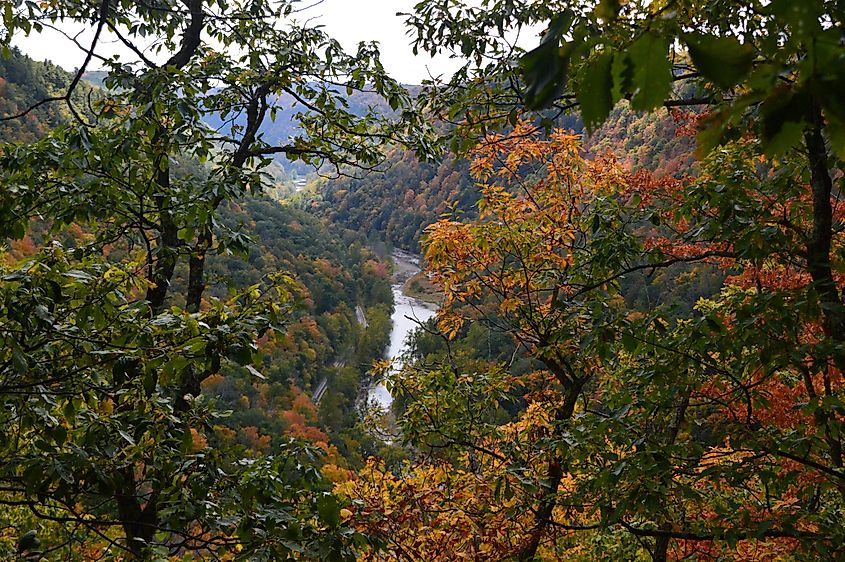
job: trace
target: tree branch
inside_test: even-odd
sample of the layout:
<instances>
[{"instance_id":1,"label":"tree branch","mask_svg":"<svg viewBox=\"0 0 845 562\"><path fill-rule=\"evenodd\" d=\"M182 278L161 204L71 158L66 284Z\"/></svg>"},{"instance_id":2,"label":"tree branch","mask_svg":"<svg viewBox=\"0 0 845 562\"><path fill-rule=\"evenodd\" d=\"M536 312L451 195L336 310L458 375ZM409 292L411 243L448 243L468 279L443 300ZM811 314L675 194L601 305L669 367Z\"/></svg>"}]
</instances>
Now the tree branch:
<instances>
[{"instance_id":1,"label":"tree branch","mask_svg":"<svg viewBox=\"0 0 845 562\"><path fill-rule=\"evenodd\" d=\"M90 126L79 114L71 102L71 97L74 92L94 55L103 28L107 20L110 0L103 0L100 10L100 15L94 36L90 48L87 50L86 57L74 76L65 94L61 96L53 96L45 98L37 102L22 112L15 115L0 118L0 121L8 121L21 118L38 108L48 103L59 101L65 101L74 117L83 125Z\"/></svg>"}]
</instances>

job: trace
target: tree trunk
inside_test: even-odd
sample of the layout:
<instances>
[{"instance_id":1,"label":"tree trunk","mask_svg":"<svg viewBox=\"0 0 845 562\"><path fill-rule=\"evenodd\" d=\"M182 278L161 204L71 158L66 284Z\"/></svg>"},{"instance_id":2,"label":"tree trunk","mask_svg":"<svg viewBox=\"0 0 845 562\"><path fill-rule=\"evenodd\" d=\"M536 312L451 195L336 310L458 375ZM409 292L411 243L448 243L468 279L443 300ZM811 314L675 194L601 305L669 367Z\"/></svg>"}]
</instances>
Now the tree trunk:
<instances>
[{"instance_id":1,"label":"tree trunk","mask_svg":"<svg viewBox=\"0 0 845 562\"><path fill-rule=\"evenodd\" d=\"M546 529L553 520L553 511L557 503L557 494L564 475L564 461L559 455L555 455L548 461L547 476L547 484L540 492L537 499L539 506L535 515L534 527L526 544L521 548L516 557L521 562L533 560L535 556ZM555 413L556 429L564 422L572 418L578 398L583 387L590 377L580 377L576 378L561 376L566 371L559 365L551 365L547 364L550 370L557 375L559 381L566 381L566 398L563 405Z\"/></svg>"},{"instance_id":2,"label":"tree trunk","mask_svg":"<svg viewBox=\"0 0 845 562\"><path fill-rule=\"evenodd\" d=\"M143 559L146 548L152 543L155 533L157 521L156 500L152 497L142 509L138 493L133 468L129 466L119 470L120 480L118 491L115 495L118 511L118 515L124 530L127 546L135 559Z\"/></svg>"},{"instance_id":3,"label":"tree trunk","mask_svg":"<svg viewBox=\"0 0 845 562\"><path fill-rule=\"evenodd\" d=\"M676 406L674 415L666 428L665 441L664 441L667 446L675 443L687 409L689 405L692 391L692 387L688 387L683 390L683 394L680 401ZM667 534L656 538L652 558L654 562L667 562L668 550L671 543L671 537ZM660 529L664 531L671 531L672 527L669 521L665 521L660 525Z\"/></svg>"},{"instance_id":4,"label":"tree trunk","mask_svg":"<svg viewBox=\"0 0 845 562\"><path fill-rule=\"evenodd\" d=\"M830 199L833 191L832 179L830 175L827 150L822 132L822 116L818 107L813 107L814 122L809 130L805 132L805 141L810 166L813 208L813 229L811 238L807 245L807 267L812 279L812 285L819 298L825 334L841 346L833 354L834 362L839 370L845 374L845 353L841 345L845 340L845 311L842 306L842 298L832 274L831 259L831 247L833 231L833 211Z\"/></svg>"},{"instance_id":5,"label":"tree trunk","mask_svg":"<svg viewBox=\"0 0 845 562\"><path fill-rule=\"evenodd\" d=\"M178 260L179 241L178 236L178 227L172 216L171 177L168 140L164 126L160 122L152 141L154 145L161 143L158 159L154 164L156 170L154 180L156 190L153 196L159 218L159 234L156 240L155 256L150 256L152 263L148 281L150 282L145 297L150 306L149 313L152 318L163 310ZM143 559L145 551L153 541L159 525L157 506L158 495L154 490L143 501L139 495L134 466L130 464L119 471L120 477L113 495L117 505L118 517L124 530L127 546L135 559ZM187 65L199 48L205 20L203 9L203 0L188 0L187 5L190 15L190 21L183 34L180 49L163 66L181 68Z\"/></svg>"},{"instance_id":6,"label":"tree trunk","mask_svg":"<svg viewBox=\"0 0 845 562\"><path fill-rule=\"evenodd\" d=\"M178 260L178 229L171 216L170 201L166 194L170 188L170 174L169 165L165 164L164 169L157 173L156 183L160 192L155 198L159 216L160 231L157 240L157 246L150 279L151 285L147 288L146 299L150 306L150 313L153 317L162 310L165 303L171 280ZM169 158L165 153L162 158Z\"/></svg>"},{"instance_id":7,"label":"tree trunk","mask_svg":"<svg viewBox=\"0 0 845 562\"><path fill-rule=\"evenodd\" d=\"M815 104L811 110L812 123L804 136L810 166L813 208L813 228L811 238L807 244L807 267L812 279L812 286L818 297L823 321L823 330L826 337L831 339L837 344L832 353L832 359L841 376L845 371L845 313L840 292L833 277L831 261L831 247L833 232L833 209L831 203L833 184L829 169L829 162L827 150L822 132L823 118L819 107ZM816 412L817 423L823 427L831 461L834 466L841 469L843 465L843 455L841 437L831 430L831 422L828 413L821 409ZM845 499L845 485L839 484L840 492Z\"/></svg>"},{"instance_id":8,"label":"tree trunk","mask_svg":"<svg viewBox=\"0 0 845 562\"><path fill-rule=\"evenodd\" d=\"M206 224L199 235L189 260L189 275L187 292L186 297L186 307L188 312L194 313L199 312L205 286L204 268L208 249L210 248L212 241L212 237L211 224Z\"/></svg>"}]
</instances>

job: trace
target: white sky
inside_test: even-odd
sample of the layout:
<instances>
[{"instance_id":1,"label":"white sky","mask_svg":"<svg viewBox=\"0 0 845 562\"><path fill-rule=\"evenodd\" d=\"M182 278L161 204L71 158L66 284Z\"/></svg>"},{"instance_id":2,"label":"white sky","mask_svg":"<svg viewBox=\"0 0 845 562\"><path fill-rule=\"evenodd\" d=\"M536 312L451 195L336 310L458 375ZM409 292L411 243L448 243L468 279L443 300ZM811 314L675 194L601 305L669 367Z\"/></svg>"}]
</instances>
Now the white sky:
<instances>
[{"instance_id":1,"label":"white sky","mask_svg":"<svg viewBox=\"0 0 845 562\"><path fill-rule=\"evenodd\" d=\"M380 42L382 63L392 76L407 84L418 84L430 75L451 74L460 66L457 62L444 56L433 59L422 53L415 57L411 49L411 38L406 33L407 29L402 17L396 16L397 12L413 13L413 7L419 0L324 0L322 4L312 10L322 15L316 20L326 26L327 31L348 49L365 40L376 40Z\"/></svg>"},{"instance_id":2,"label":"white sky","mask_svg":"<svg viewBox=\"0 0 845 562\"><path fill-rule=\"evenodd\" d=\"M458 64L444 56L433 60L424 54L413 56L403 17L396 16L397 12L411 12L417 0L325 0L304 13L299 18L312 17L314 22L324 25L328 33L335 38L348 50L354 50L360 41L375 40L380 42L382 63L391 75L406 84L418 84L430 74L447 76L458 68ZM84 59L84 53L70 41L57 32L45 30L44 34L18 38L15 43L25 53L37 60L49 60L69 70L79 67ZM108 42L101 52L111 50L124 56L130 53L114 44ZM87 46L91 40L90 33L79 36L80 43ZM99 68L95 61L91 61L90 70ZM73 34L76 30L62 28L66 33Z\"/></svg>"}]
</instances>

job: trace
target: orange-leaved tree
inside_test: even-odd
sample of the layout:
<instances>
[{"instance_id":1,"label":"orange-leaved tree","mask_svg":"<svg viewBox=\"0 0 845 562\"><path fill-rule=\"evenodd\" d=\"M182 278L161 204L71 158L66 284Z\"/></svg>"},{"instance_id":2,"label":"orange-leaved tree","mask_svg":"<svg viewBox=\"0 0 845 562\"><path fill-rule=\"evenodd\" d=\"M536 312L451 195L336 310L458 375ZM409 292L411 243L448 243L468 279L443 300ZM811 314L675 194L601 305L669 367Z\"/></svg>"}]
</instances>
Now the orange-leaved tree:
<instances>
[{"instance_id":1,"label":"orange-leaved tree","mask_svg":"<svg viewBox=\"0 0 845 562\"><path fill-rule=\"evenodd\" d=\"M672 179L624 169L608 157L583 154L576 136L557 131L546 138L522 122L510 134L488 136L476 151L472 167L481 195L478 220L443 220L429 228L426 254L433 279L447 296L438 321L448 352L438 358L418 355L415 363L394 377L393 389L404 405L403 434L429 459L384 476L376 464L342 487L343 494L363 502L353 521L390 543L394 556L413 560L415 549L435 546L417 538L423 531L450 543L451 553L472 559L579 559L652 557L657 560L686 557L760 559L841 555L843 505L840 436L842 426L840 348L825 329L824 310L807 268L806 245L813 233L805 163L800 158L765 161L755 140L740 140L709 156L699 178ZM686 307L637 307L634 293L646 289L668 295L672 288L649 280L649 273L693 267L714 271L725 283ZM515 353L534 361L531 369L468 360L459 352L469 324L509 333L516 345Z\"/></svg>"}]
</instances>

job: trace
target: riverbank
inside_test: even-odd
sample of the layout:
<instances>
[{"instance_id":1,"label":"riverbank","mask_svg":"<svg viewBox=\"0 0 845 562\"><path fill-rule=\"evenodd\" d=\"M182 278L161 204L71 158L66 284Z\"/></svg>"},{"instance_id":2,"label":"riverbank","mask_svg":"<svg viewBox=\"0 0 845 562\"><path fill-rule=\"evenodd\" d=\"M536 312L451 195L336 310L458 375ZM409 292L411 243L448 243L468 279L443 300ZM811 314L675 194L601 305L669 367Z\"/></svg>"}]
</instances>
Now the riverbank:
<instances>
[{"instance_id":1,"label":"riverbank","mask_svg":"<svg viewBox=\"0 0 845 562\"><path fill-rule=\"evenodd\" d=\"M436 305L406 293L405 288L409 281L420 273L419 257L409 253L398 250L391 254L394 262L392 291L394 299L394 310L391 317L392 325L389 346L385 354L385 359L393 361L397 360L405 353L408 336L422 323L433 317L437 311ZM390 415L393 399L382 380L374 381L369 387L367 394L367 403L376 405ZM394 365L394 369L402 366Z\"/></svg>"},{"instance_id":2,"label":"riverbank","mask_svg":"<svg viewBox=\"0 0 845 562\"><path fill-rule=\"evenodd\" d=\"M431 281L425 272L418 272L405 281L403 285L403 292L408 296L433 305L437 307L441 307L443 300L443 294Z\"/></svg>"},{"instance_id":3,"label":"riverbank","mask_svg":"<svg viewBox=\"0 0 845 562\"><path fill-rule=\"evenodd\" d=\"M443 296L436 286L431 282L427 274L421 270L421 257L402 250L396 250L392 253L393 263L393 284L401 285L403 294L414 299L433 305L438 308L442 304Z\"/></svg>"},{"instance_id":4,"label":"riverbank","mask_svg":"<svg viewBox=\"0 0 845 562\"><path fill-rule=\"evenodd\" d=\"M395 249L391 254L393 265L392 283L395 285L403 285L414 276L420 273L421 269L420 263L421 257L415 254L399 249Z\"/></svg>"}]
</instances>

